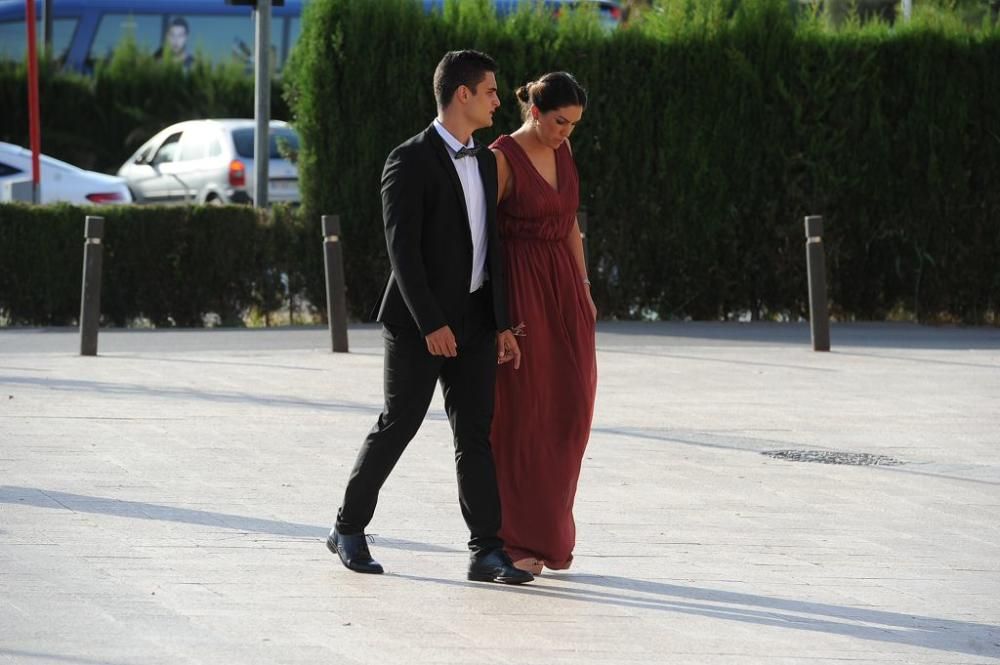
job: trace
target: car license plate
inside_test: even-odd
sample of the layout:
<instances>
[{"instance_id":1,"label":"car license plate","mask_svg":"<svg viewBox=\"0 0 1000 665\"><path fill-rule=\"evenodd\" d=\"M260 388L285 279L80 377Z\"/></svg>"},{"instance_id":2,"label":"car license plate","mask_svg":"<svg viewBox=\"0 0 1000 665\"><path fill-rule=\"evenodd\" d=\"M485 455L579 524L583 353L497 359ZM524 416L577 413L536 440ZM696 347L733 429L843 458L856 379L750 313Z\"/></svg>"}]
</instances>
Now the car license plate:
<instances>
[{"instance_id":1,"label":"car license plate","mask_svg":"<svg viewBox=\"0 0 1000 665\"><path fill-rule=\"evenodd\" d=\"M277 192L286 192L293 191L298 181L289 179L284 179L280 180L270 180L270 190Z\"/></svg>"}]
</instances>

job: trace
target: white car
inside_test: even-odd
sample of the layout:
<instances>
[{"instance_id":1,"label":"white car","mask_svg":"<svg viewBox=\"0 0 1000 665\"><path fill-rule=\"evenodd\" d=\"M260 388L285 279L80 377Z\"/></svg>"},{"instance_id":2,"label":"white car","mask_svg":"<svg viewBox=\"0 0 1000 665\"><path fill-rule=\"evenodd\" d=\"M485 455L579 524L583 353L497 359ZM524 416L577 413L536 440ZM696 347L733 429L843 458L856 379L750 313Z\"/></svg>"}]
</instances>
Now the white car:
<instances>
[{"instance_id":1,"label":"white car","mask_svg":"<svg viewBox=\"0 0 1000 665\"><path fill-rule=\"evenodd\" d=\"M255 121L251 119L206 119L181 122L163 129L139 148L119 170L117 174L126 179L136 201L142 203L248 204L253 202L255 181L254 154L254 135ZM270 202L299 203L298 171L293 160L299 149L298 136L285 121L271 121L269 125L270 156L268 197Z\"/></svg>"},{"instance_id":2,"label":"white car","mask_svg":"<svg viewBox=\"0 0 1000 665\"><path fill-rule=\"evenodd\" d=\"M45 155L40 155L40 203L65 202L75 204L99 204L128 203L133 200L125 182L122 178L83 169ZM0 142L0 198L5 198L1 193L6 190L2 183L32 182L31 150L9 143Z\"/></svg>"}]
</instances>

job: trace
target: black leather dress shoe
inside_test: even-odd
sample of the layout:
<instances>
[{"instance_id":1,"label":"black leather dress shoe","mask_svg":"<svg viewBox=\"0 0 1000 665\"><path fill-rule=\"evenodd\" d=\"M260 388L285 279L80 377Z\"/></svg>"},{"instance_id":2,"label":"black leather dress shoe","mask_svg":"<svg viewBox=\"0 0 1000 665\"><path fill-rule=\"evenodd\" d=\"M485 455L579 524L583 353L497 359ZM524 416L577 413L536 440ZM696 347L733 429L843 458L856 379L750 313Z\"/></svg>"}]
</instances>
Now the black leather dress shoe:
<instances>
[{"instance_id":1,"label":"black leather dress shoe","mask_svg":"<svg viewBox=\"0 0 1000 665\"><path fill-rule=\"evenodd\" d=\"M473 554L469 566L467 579L474 581L482 581L509 584L521 584L533 581L535 577L529 572L516 568L507 554L501 549L496 549L487 553L479 554Z\"/></svg>"},{"instance_id":2,"label":"black leather dress shoe","mask_svg":"<svg viewBox=\"0 0 1000 665\"><path fill-rule=\"evenodd\" d=\"M345 567L358 573L383 574L383 567L376 561L371 556L364 533L346 535L338 533L335 527L328 536L327 545L330 551L338 555Z\"/></svg>"}]
</instances>

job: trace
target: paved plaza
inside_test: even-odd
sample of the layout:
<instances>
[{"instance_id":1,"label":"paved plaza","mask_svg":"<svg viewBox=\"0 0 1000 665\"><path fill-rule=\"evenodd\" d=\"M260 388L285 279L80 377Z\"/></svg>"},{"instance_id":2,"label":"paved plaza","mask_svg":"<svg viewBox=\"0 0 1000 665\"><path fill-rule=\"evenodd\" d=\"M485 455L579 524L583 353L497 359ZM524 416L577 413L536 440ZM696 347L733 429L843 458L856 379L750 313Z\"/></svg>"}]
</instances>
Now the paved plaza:
<instances>
[{"instance_id":1,"label":"paved plaza","mask_svg":"<svg viewBox=\"0 0 1000 665\"><path fill-rule=\"evenodd\" d=\"M598 329L599 386L595 422L577 497L578 544L574 567L519 588L465 581L465 531L458 505L450 432L438 394L425 424L390 478L371 528L373 553L387 568L384 576L361 576L345 570L323 544L358 447L381 409L381 333L371 325L350 328L351 354L331 354L325 328L101 332L99 357L78 356L79 336L68 330L0 330L0 664L55 665L303 664L314 665L585 664L1000 663L1000 329L865 324L833 326L831 353L812 352L807 327L796 324L604 323Z\"/></svg>"}]
</instances>

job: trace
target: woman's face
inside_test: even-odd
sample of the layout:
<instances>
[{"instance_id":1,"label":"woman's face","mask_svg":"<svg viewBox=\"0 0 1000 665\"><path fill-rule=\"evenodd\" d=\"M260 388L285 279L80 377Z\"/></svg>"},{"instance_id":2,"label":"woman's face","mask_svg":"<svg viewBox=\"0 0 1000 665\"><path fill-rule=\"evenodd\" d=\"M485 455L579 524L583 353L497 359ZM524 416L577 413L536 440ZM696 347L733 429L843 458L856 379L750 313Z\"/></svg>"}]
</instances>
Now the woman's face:
<instances>
[{"instance_id":1,"label":"woman's face","mask_svg":"<svg viewBox=\"0 0 1000 665\"><path fill-rule=\"evenodd\" d=\"M568 138L582 118L584 110L582 106L576 105L562 107L543 113L536 106L532 106L531 111L532 117L536 120L535 129L538 139L545 145L554 149L559 148L562 144Z\"/></svg>"}]
</instances>

